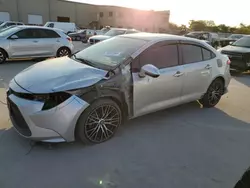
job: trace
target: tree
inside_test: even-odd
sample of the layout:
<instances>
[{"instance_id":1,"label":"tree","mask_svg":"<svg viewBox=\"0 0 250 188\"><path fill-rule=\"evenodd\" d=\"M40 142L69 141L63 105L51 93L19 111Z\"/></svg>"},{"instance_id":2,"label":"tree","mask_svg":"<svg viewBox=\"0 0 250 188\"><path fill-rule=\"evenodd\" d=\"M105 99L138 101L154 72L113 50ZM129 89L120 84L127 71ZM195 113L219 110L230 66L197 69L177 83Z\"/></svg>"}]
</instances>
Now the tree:
<instances>
[{"instance_id":1,"label":"tree","mask_svg":"<svg viewBox=\"0 0 250 188\"><path fill-rule=\"evenodd\" d=\"M206 30L207 26L205 21L201 20L196 20L198 21L192 20L190 20L189 24L189 28L194 31L202 31Z\"/></svg>"}]
</instances>

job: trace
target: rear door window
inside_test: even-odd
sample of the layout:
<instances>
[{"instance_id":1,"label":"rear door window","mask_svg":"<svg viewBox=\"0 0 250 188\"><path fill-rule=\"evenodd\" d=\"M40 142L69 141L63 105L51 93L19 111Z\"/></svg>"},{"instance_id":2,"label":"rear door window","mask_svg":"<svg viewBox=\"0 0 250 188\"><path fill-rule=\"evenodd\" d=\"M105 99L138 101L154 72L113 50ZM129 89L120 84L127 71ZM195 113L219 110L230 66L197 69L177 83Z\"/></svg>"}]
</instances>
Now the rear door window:
<instances>
[{"instance_id":1,"label":"rear door window","mask_svg":"<svg viewBox=\"0 0 250 188\"><path fill-rule=\"evenodd\" d=\"M184 64L196 63L197 62L203 61L202 48L198 46L190 44L183 44L179 45L181 46L183 61Z\"/></svg>"},{"instance_id":2,"label":"rear door window","mask_svg":"<svg viewBox=\"0 0 250 188\"><path fill-rule=\"evenodd\" d=\"M209 50L208 50L204 48L202 48L203 59L204 61L212 59L215 57L215 54Z\"/></svg>"},{"instance_id":3,"label":"rear door window","mask_svg":"<svg viewBox=\"0 0 250 188\"><path fill-rule=\"evenodd\" d=\"M46 29L37 29L37 32L39 32L40 38L60 38L60 36L54 31Z\"/></svg>"}]
</instances>

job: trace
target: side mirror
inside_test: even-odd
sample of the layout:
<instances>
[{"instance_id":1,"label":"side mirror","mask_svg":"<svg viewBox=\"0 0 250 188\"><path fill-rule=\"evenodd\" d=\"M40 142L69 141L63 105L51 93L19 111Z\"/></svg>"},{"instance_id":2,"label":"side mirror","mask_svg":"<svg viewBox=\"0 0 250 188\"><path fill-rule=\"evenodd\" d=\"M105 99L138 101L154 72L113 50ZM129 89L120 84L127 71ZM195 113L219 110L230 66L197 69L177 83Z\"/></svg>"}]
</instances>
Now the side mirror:
<instances>
[{"instance_id":1,"label":"side mirror","mask_svg":"<svg viewBox=\"0 0 250 188\"><path fill-rule=\"evenodd\" d=\"M17 35L13 35L9 38L14 40L19 38L18 37Z\"/></svg>"},{"instance_id":2,"label":"side mirror","mask_svg":"<svg viewBox=\"0 0 250 188\"><path fill-rule=\"evenodd\" d=\"M233 44L233 41L230 41L229 43L230 45Z\"/></svg>"},{"instance_id":3,"label":"side mirror","mask_svg":"<svg viewBox=\"0 0 250 188\"><path fill-rule=\"evenodd\" d=\"M147 75L152 77L155 78L159 77L160 76L160 72L158 68L151 64L147 64L145 65L141 68L141 69L139 73L139 77L143 78L144 77Z\"/></svg>"}]
</instances>

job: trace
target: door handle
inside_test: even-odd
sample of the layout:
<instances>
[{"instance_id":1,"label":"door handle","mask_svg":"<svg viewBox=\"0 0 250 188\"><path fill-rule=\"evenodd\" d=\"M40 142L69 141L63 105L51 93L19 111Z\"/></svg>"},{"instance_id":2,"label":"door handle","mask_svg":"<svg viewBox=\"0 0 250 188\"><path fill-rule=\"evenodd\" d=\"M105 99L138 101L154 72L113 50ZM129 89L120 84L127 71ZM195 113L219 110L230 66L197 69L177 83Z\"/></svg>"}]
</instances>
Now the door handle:
<instances>
[{"instance_id":1,"label":"door handle","mask_svg":"<svg viewBox=\"0 0 250 188\"><path fill-rule=\"evenodd\" d=\"M205 69L211 69L212 67L212 66L208 64L209 65L206 65Z\"/></svg>"},{"instance_id":2,"label":"door handle","mask_svg":"<svg viewBox=\"0 0 250 188\"><path fill-rule=\"evenodd\" d=\"M178 71L172 76L177 77L179 77L183 75L185 73Z\"/></svg>"}]
</instances>

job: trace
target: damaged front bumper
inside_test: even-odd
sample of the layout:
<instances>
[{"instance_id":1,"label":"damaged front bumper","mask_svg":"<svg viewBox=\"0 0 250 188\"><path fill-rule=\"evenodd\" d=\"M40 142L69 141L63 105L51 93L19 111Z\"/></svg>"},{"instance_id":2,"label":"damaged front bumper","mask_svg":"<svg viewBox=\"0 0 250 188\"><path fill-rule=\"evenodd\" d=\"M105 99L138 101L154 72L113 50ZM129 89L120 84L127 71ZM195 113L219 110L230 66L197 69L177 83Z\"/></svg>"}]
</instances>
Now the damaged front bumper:
<instances>
[{"instance_id":1,"label":"damaged front bumper","mask_svg":"<svg viewBox=\"0 0 250 188\"><path fill-rule=\"evenodd\" d=\"M82 112L89 106L89 104L76 96L73 95L69 98L57 106L48 110L42 110L44 102L35 101L22 98L13 94L10 94L7 96L7 100L10 117L14 127L21 136L37 141L52 142L70 142L75 140L75 136L74 134L77 121Z\"/></svg>"}]
</instances>

